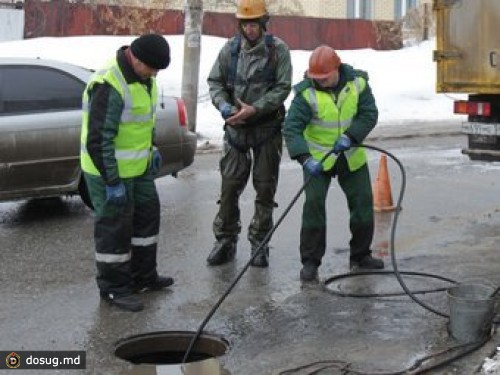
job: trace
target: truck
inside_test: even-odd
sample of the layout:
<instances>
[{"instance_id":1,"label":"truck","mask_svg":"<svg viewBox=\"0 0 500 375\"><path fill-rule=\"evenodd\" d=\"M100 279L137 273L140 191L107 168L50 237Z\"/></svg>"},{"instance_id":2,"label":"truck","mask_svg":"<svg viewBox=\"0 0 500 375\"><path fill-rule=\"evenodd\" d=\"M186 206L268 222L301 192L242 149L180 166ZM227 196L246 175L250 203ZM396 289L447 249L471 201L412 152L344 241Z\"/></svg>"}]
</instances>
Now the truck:
<instances>
[{"instance_id":1,"label":"truck","mask_svg":"<svg viewBox=\"0 0 500 375\"><path fill-rule=\"evenodd\" d=\"M467 147L461 151L472 160L500 161L500 4L500 0L433 0L433 10L436 22L436 49L433 54L437 69L436 92L441 93L463 94L460 100L454 100L453 113L468 116L462 123L462 133L467 134Z\"/></svg>"}]
</instances>

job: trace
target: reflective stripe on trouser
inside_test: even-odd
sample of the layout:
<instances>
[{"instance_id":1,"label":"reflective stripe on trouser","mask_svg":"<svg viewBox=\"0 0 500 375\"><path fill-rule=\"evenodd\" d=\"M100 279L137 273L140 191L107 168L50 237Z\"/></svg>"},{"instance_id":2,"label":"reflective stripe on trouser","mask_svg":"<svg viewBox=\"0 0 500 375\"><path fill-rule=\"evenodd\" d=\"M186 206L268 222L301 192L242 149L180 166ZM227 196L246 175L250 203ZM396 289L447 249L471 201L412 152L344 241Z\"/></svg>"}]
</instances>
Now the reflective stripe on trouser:
<instances>
[{"instance_id":1,"label":"reflective stripe on trouser","mask_svg":"<svg viewBox=\"0 0 500 375\"><path fill-rule=\"evenodd\" d=\"M122 180L126 186L128 202L126 206L121 207L106 203L105 184L101 177L85 174L85 178L96 215L94 234L96 251L97 283L101 292L112 293L129 293L133 291L134 283L146 283L157 278L156 263L157 243L160 211L159 202L153 178L149 175Z\"/></svg>"},{"instance_id":2,"label":"reflective stripe on trouser","mask_svg":"<svg viewBox=\"0 0 500 375\"><path fill-rule=\"evenodd\" d=\"M349 172L345 158L341 157L337 162L335 168L337 175L338 181L346 197L350 214L349 225L351 234L350 247L350 258L355 261L370 253L370 247L373 237L374 225L373 202L369 171L367 164L353 172ZM326 199L332 176L325 174L313 178L304 191L306 198L303 206L302 223L300 242L301 263L310 262L320 266L326 248ZM309 175L304 170L304 181Z\"/></svg>"},{"instance_id":3,"label":"reflective stripe on trouser","mask_svg":"<svg viewBox=\"0 0 500 375\"><path fill-rule=\"evenodd\" d=\"M133 222L132 251L131 268L133 280L136 285L147 284L156 280L158 276L157 271L157 249L160 220L160 203L153 177L148 175L143 177L134 179L134 200L135 204Z\"/></svg>"},{"instance_id":4,"label":"reflective stripe on trouser","mask_svg":"<svg viewBox=\"0 0 500 375\"><path fill-rule=\"evenodd\" d=\"M273 220L272 216L275 205L274 198L278 182L279 168L282 151L282 137L281 132L275 128L261 128L260 127L235 131L227 129L224 139L224 154L220 162L220 168L222 179L220 202L219 210L214 220L213 227L214 234L217 240L228 238L236 241L241 230L239 203L239 198L247 183L252 169L252 180L256 193L254 214L248 229L248 239L254 246L258 245L273 225ZM231 141L227 140L229 130L231 134ZM252 155L253 157L253 170L252 167Z\"/></svg>"}]
</instances>

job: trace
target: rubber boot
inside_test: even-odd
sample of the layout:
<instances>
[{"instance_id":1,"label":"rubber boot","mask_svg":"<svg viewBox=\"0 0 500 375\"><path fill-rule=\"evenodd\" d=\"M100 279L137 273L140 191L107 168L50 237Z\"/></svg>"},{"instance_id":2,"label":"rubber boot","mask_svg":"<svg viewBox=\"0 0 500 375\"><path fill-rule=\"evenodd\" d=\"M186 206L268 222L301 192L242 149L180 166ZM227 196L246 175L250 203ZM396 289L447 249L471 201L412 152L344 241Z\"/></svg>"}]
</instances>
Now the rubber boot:
<instances>
[{"instance_id":1,"label":"rubber boot","mask_svg":"<svg viewBox=\"0 0 500 375\"><path fill-rule=\"evenodd\" d=\"M318 267L315 263L308 262L303 265L303 266L300 272L300 280L304 282L317 282L318 280Z\"/></svg>"},{"instance_id":2,"label":"rubber boot","mask_svg":"<svg viewBox=\"0 0 500 375\"><path fill-rule=\"evenodd\" d=\"M100 292L101 299L107 302L112 305L114 305L120 309L125 311L136 312L143 311L144 307L143 303L138 299L132 295L117 295L112 293L108 293Z\"/></svg>"},{"instance_id":3,"label":"rubber boot","mask_svg":"<svg viewBox=\"0 0 500 375\"><path fill-rule=\"evenodd\" d=\"M221 265L227 263L231 261L235 258L236 250L236 242L229 240L225 239L223 240L216 241L212 250L207 259L208 265L212 266Z\"/></svg>"},{"instance_id":4,"label":"rubber boot","mask_svg":"<svg viewBox=\"0 0 500 375\"><path fill-rule=\"evenodd\" d=\"M376 258L375 258L370 254L368 254L358 260L350 260L350 269L351 271L355 271L360 269L369 270L384 269L384 264L383 260Z\"/></svg>"},{"instance_id":5,"label":"rubber boot","mask_svg":"<svg viewBox=\"0 0 500 375\"><path fill-rule=\"evenodd\" d=\"M263 245L260 249L258 254L254 257L251 263L251 266L263 268L268 267L269 263L268 259L269 257L269 249L268 245ZM252 258L259 247L258 246L256 247L252 247L251 257L252 255Z\"/></svg>"},{"instance_id":6,"label":"rubber boot","mask_svg":"<svg viewBox=\"0 0 500 375\"><path fill-rule=\"evenodd\" d=\"M156 279L150 283L138 285L135 286L135 292L138 293L142 293L150 291L159 291L163 289L167 288L174 284L174 280L172 277L166 276L162 276L158 275Z\"/></svg>"}]
</instances>

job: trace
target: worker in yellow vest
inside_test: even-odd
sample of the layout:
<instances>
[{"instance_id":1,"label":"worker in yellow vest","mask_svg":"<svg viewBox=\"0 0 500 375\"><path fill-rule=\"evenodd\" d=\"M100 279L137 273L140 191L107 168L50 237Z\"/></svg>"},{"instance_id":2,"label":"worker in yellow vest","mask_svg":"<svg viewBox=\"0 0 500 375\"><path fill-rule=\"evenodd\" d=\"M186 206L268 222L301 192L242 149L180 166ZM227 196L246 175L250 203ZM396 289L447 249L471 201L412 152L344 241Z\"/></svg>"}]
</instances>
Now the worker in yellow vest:
<instances>
[{"instance_id":1,"label":"worker in yellow vest","mask_svg":"<svg viewBox=\"0 0 500 375\"><path fill-rule=\"evenodd\" d=\"M300 255L303 266L300 273L300 279L306 282L317 281L319 267L326 250L326 209L325 204L331 180L336 177L346 197L350 213L350 269L381 269L385 267L382 260L372 257L370 248L373 236L374 226L373 201L370 178L365 150L354 146L361 143L377 123L378 111L368 80L367 72L357 70L341 61L334 49L325 45L316 48L311 55L305 79L294 87L295 95L285 121L284 136L290 156L303 166L304 181L312 177L310 183L306 186L300 237ZM335 152L321 163L321 160L332 148Z\"/></svg>"},{"instance_id":2,"label":"worker in yellow vest","mask_svg":"<svg viewBox=\"0 0 500 375\"><path fill-rule=\"evenodd\" d=\"M114 58L104 68L93 75L83 94L83 110L81 140L81 165L95 212L95 229L94 234L96 251L97 281L101 298L123 310L138 311L143 309L143 304L134 294L142 291L163 289L173 284L173 278L158 275L156 268L157 245L160 221L160 205L154 179L161 166L161 155L153 144L157 98L156 76L159 70L167 68L170 62L170 48L164 37L156 34L145 34L134 40L131 45L121 47Z\"/></svg>"}]
</instances>

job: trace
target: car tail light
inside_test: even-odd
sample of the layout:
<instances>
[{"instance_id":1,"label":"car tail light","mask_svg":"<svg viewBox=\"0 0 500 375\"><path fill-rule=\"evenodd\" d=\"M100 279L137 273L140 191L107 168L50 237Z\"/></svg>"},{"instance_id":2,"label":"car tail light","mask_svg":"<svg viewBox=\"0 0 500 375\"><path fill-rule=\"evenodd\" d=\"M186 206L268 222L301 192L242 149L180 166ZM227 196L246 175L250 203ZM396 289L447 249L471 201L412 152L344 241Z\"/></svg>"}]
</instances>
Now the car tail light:
<instances>
[{"instance_id":1,"label":"car tail light","mask_svg":"<svg viewBox=\"0 0 500 375\"><path fill-rule=\"evenodd\" d=\"M491 104L486 102L482 102L460 101L454 101L454 113L459 114L463 114L479 116L491 116Z\"/></svg>"},{"instance_id":2,"label":"car tail light","mask_svg":"<svg viewBox=\"0 0 500 375\"><path fill-rule=\"evenodd\" d=\"M188 122L186 106L185 107L184 101L180 98L176 98L178 112L179 118L179 122L181 127L187 127Z\"/></svg>"}]
</instances>

